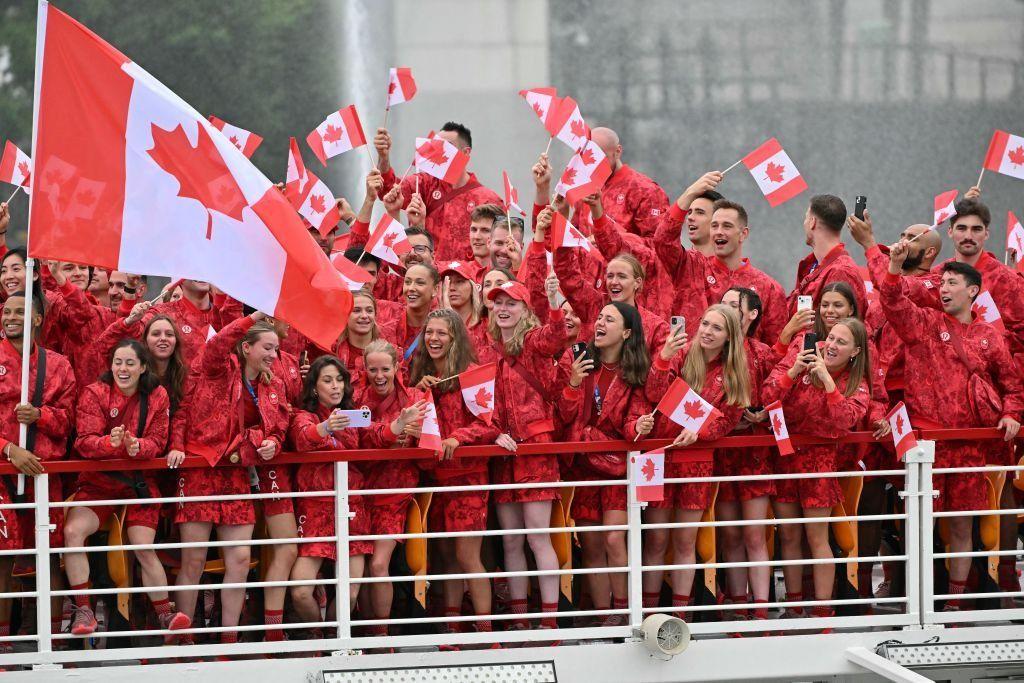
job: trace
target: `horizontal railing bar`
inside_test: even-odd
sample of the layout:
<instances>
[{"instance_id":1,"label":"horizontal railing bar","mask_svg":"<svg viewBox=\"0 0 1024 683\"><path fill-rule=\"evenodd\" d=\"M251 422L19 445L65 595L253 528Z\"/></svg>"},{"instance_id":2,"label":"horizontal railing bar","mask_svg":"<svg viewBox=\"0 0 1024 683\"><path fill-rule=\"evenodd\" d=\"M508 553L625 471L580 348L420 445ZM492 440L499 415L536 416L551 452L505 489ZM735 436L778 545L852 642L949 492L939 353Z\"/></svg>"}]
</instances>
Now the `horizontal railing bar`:
<instances>
[{"instance_id":1,"label":"horizontal railing bar","mask_svg":"<svg viewBox=\"0 0 1024 683\"><path fill-rule=\"evenodd\" d=\"M60 590L50 592L50 596L104 595L166 591L170 592L181 591L216 590L248 588L282 587L304 585L319 585L332 586L337 584L336 579L312 579L304 580L259 581L255 582L194 584L190 585L136 586L98 589Z\"/></svg>"},{"instance_id":2,"label":"horizontal railing bar","mask_svg":"<svg viewBox=\"0 0 1024 683\"><path fill-rule=\"evenodd\" d=\"M629 614L629 609L608 609L604 610L593 610L521 613L510 613L486 615L427 617L421 617L405 619L377 619L355 620L351 621L352 626L424 624L455 622L470 622L491 620L508 621L519 619L532 619L566 617L599 616L622 614Z\"/></svg>"},{"instance_id":3,"label":"horizontal railing bar","mask_svg":"<svg viewBox=\"0 0 1024 683\"><path fill-rule=\"evenodd\" d=\"M173 631L162 629L111 631L97 631L91 634L81 636L68 633L53 634L52 638L68 640L94 638L103 636L120 638L127 637L157 636L231 632L259 632L278 629L283 630L298 630L312 628L335 628L339 625L337 621L320 621L322 622L240 625L236 626L198 627L191 627L187 629L177 629Z\"/></svg>"},{"instance_id":4,"label":"horizontal railing bar","mask_svg":"<svg viewBox=\"0 0 1024 683\"><path fill-rule=\"evenodd\" d=\"M779 524L804 524L853 521L907 520L907 514L884 514L886 515L840 516L815 518L809 517L781 518L773 518L753 520L734 520L687 522L645 523L640 525L640 529L707 528L746 526L771 526Z\"/></svg>"},{"instance_id":5,"label":"horizontal railing bar","mask_svg":"<svg viewBox=\"0 0 1024 683\"><path fill-rule=\"evenodd\" d=\"M1015 509L981 510L953 511L945 511L933 512L933 516L937 518L952 517L982 516L991 515L1020 515L1024 514L1024 508L1017 508Z\"/></svg>"},{"instance_id":6,"label":"horizontal railing bar","mask_svg":"<svg viewBox=\"0 0 1024 683\"><path fill-rule=\"evenodd\" d=\"M904 561L908 558L904 555L891 555L869 558L832 558L826 559L818 558L795 560L774 560L763 562L753 562L749 561L735 562L696 563L672 565L644 565L640 571L646 572L706 568L773 567L842 564L855 563L870 559L874 562L889 562Z\"/></svg>"},{"instance_id":7,"label":"horizontal railing bar","mask_svg":"<svg viewBox=\"0 0 1024 683\"><path fill-rule=\"evenodd\" d=\"M337 542L337 536L322 537L234 540L199 542L177 542L141 544L49 548L49 553L56 554L102 552L140 550L178 549L200 547L267 546L265 545L299 544L325 542Z\"/></svg>"},{"instance_id":8,"label":"horizontal railing bar","mask_svg":"<svg viewBox=\"0 0 1024 683\"><path fill-rule=\"evenodd\" d=\"M987 466L956 467L940 468L933 468L933 475L937 474L964 473L991 472L1015 472L1024 471L1024 466L1019 465L1011 466L985 465Z\"/></svg>"},{"instance_id":9,"label":"horizontal railing bar","mask_svg":"<svg viewBox=\"0 0 1024 683\"><path fill-rule=\"evenodd\" d=\"M962 599L967 599L986 598L995 596L1004 597L1024 597L1024 590L1012 591L1001 591L997 590L992 592L981 592L957 594L937 594L932 597L937 600ZM1021 616L1024 617L1024 608L1020 608Z\"/></svg>"},{"instance_id":10,"label":"horizontal railing bar","mask_svg":"<svg viewBox=\"0 0 1024 683\"><path fill-rule=\"evenodd\" d=\"M645 607L641 609L643 613L686 612L729 611L780 608L814 606L836 606L870 604L903 604L907 602L907 597L892 597L888 598L871 598L819 600L783 601L764 603L755 603L704 605L688 605L684 607L673 607L675 606L651 608Z\"/></svg>"},{"instance_id":11,"label":"horizontal railing bar","mask_svg":"<svg viewBox=\"0 0 1024 683\"><path fill-rule=\"evenodd\" d=\"M967 557L1014 556L1021 555L1022 551L1016 549L1012 550L973 551L951 552L939 552L933 553L933 558L937 559L960 558Z\"/></svg>"},{"instance_id":12,"label":"horizontal railing bar","mask_svg":"<svg viewBox=\"0 0 1024 683\"><path fill-rule=\"evenodd\" d=\"M334 492L304 492L294 491L283 493L261 493L209 495L204 496L140 498L136 497L120 499L78 501L74 500L51 502L48 507L55 508L98 507L112 507L128 505L163 504L202 502L214 502L302 498L329 498L333 500Z\"/></svg>"}]
</instances>

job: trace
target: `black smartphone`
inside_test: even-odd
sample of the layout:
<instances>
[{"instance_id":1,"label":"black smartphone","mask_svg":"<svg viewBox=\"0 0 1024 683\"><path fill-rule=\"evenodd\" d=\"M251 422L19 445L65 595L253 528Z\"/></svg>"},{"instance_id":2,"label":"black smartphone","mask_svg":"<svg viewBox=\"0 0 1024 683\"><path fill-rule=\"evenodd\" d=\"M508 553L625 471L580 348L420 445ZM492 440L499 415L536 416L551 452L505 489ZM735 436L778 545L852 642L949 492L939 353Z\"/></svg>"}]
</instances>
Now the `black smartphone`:
<instances>
[{"instance_id":1,"label":"black smartphone","mask_svg":"<svg viewBox=\"0 0 1024 683\"><path fill-rule=\"evenodd\" d=\"M855 200L855 207L854 214L857 219L862 220L864 219L864 212L866 208L867 199L866 196L858 195Z\"/></svg>"},{"instance_id":2,"label":"black smartphone","mask_svg":"<svg viewBox=\"0 0 1024 683\"><path fill-rule=\"evenodd\" d=\"M758 413L762 411L763 410L763 406L750 406L746 409L752 413Z\"/></svg>"},{"instance_id":3,"label":"black smartphone","mask_svg":"<svg viewBox=\"0 0 1024 683\"><path fill-rule=\"evenodd\" d=\"M587 344L584 342L578 342L573 344L571 348L572 349L573 361L578 360L582 356L587 356Z\"/></svg>"},{"instance_id":4,"label":"black smartphone","mask_svg":"<svg viewBox=\"0 0 1024 683\"><path fill-rule=\"evenodd\" d=\"M809 332L805 334L803 342L803 351L811 350L815 350L816 352L817 337L816 333Z\"/></svg>"}]
</instances>

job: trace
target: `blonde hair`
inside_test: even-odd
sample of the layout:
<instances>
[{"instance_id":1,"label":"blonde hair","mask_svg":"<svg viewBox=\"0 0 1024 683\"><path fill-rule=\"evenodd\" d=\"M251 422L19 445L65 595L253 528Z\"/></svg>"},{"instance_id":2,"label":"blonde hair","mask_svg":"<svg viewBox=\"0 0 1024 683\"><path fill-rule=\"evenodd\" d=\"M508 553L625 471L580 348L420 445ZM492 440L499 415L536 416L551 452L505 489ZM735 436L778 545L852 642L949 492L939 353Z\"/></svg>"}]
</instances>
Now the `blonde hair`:
<instances>
[{"instance_id":1,"label":"blonde hair","mask_svg":"<svg viewBox=\"0 0 1024 683\"><path fill-rule=\"evenodd\" d=\"M393 361L397 369L398 363L398 357L397 348L385 339L375 339L369 343L363 351L364 362L370 354L377 353L382 353L388 355Z\"/></svg>"},{"instance_id":2,"label":"blonde hair","mask_svg":"<svg viewBox=\"0 0 1024 683\"><path fill-rule=\"evenodd\" d=\"M508 341L503 341L501 331L497 325L496 316L489 316L488 331L492 339L502 345L506 354L512 356L518 356L522 351L525 338L528 332L540 326L540 321L526 302L523 302L525 309L523 315L515 327L511 337Z\"/></svg>"},{"instance_id":3,"label":"blonde hair","mask_svg":"<svg viewBox=\"0 0 1024 683\"><path fill-rule=\"evenodd\" d=\"M371 342L380 338L379 328L376 322L376 317L378 310L378 303L376 298L365 285L364 288L352 293L353 303L357 297L362 297L370 300L374 308L374 320L370 335ZM348 325L346 320L346 325L339 336L339 342L348 339Z\"/></svg>"},{"instance_id":4,"label":"blonde hair","mask_svg":"<svg viewBox=\"0 0 1024 683\"><path fill-rule=\"evenodd\" d=\"M436 309L428 314L424 324L424 333L430 321L436 319L444 320L452 339L449 349L444 360L445 364L444 371L446 375L456 375L462 373L477 360L465 325L460 315L452 309ZM428 354L427 345L424 341L418 347L413 355L410 365L410 385L416 385L427 375L435 371L435 364ZM456 382L450 381L434 388L442 393L456 389Z\"/></svg>"},{"instance_id":5,"label":"blonde hair","mask_svg":"<svg viewBox=\"0 0 1024 683\"><path fill-rule=\"evenodd\" d=\"M714 304L706 309L701 320L710 312L720 313L725 321L726 341L720 357L723 368L723 381L727 403L734 406L750 406L751 395L750 376L739 317L735 309L725 304ZM699 343L691 343L682 367L682 377L693 390L700 393L704 387L707 375L707 363Z\"/></svg>"},{"instance_id":6,"label":"blonde hair","mask_svg":"<svg viewBox=\"0 0 1024 683\"><path fill-rule=\"evenodd\" d=\"M636 256L628 252L623 252L618 254L613 258L608 261L609 264L613 261L617 260L626 263L631 269L633 277L639 281L636 291L638 295L643 289L643 287L646 282L646 272L644 266Z\"/></svg>"},{"instance_id":7,"label":"blonde hair","mask_svg":"<svg viewBox=\"0 0 1024 683\"><path fill-rule=\"evenodd\" d=\"M868 337L865 325L858 318L848 317L837 321L834 326L842 325L849 329L853 337L854 346L860 349L860 353L851 359L846 389L843 393L844 397L849 397L856 393L860 386L866 379L871 377L870 362L868 350ZM821 383L812 378L813 385L821 388ZM870 381L868 381L868 391L870 397Z\"/></svg>"},{"instance_id":8,"label":"blonde hair","mask_svg":"<svg viewBox=\"0 0 1024 683\"><path fill-rule=\"evenodd\" d=\"M249 344L250 346L256 343L262 335L269 332L278 337L275 327L270 323L264 320L254 322L241 340L240 338L235 347L235 353L243 367L247 364L247 360L242 348L243 344ZM270 372L261 370L256 380L263 384L270 384L272 380L273 376Z\"/></svg>"}]
</instances>

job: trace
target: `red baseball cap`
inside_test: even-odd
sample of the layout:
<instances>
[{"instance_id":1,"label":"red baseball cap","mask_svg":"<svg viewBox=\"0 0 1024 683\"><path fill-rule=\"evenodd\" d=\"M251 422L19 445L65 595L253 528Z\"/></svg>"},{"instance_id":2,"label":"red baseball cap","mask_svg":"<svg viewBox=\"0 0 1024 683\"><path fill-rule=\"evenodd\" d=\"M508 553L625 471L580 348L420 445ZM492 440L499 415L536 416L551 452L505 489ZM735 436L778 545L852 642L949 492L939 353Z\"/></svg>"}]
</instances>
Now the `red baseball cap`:
<instances>
[{"instance_id":1,"label":"red baseball cap","mask_svg":"<svg viewBox=\"0 0 1024 683\"><path fill-rule=\"evenodd\" d=\"M479 268L475 261L459 261L458 260L448 262L439 269L439 274L442 280L447 273L455 273L468 280L473 281L477 279Z\"/></svg>"},{"instance_id":2,"label":"red baseball cap","mask_svg":"<svg viewBox=\"0 0 1024 683\"><path fill-rule=\"evenodd\" d=\"M512 280L492 289L488 294L488 299L493 301L499 294L504 294L513 299L528 303L530 294L526 286L516 280Z\"/></svg>"}]
</instances>

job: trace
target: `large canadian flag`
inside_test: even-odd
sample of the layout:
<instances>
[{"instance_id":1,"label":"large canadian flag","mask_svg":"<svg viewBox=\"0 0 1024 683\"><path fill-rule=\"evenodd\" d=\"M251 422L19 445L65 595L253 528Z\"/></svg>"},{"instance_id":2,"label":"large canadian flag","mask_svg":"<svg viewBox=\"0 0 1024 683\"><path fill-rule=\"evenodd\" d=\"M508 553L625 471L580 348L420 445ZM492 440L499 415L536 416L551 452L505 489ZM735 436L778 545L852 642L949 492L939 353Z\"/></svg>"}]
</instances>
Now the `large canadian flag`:
<instances>
[{"instance_id":1,"label":"large canadian flag","mask_svg":"<svg viewBox=\"0 0 1024 683\"><path fill-rule=\"evenodd\" d=\"M901 401L894 406L892 410L888 413L887 418L890 424L891 431L898 458L902 458L906 453L917 446L916 436L914 434L905 404Z\"/></svg>"},{"instance_id":2,"label":"large canadian flag","mask_svg":"<svg viewBox=\"0 0 1024 683\"><path fill-rule=\"evenodd\" d=\"M324 236L337 227L340 220L340 212L337 205L337 201L332 192L325 183L311 172L307 172L308 181L298 212Z\"/></svg>"},{"instance_id":3,"label":"large canadian flag","mask_svg":"<svg viewBox=\"0 0 1024 683\"><path fill-rule=\"evenodd\" d=\"M400 265L400 256L412 250L406 234L404 226L386 213L381 216L364 249L369 253L394 265Z\"/></svg>"},{"instance_id":4,"label":"large canadian flag","mask_svg":"<svg viewBox=\"0 0 1024 683\"><path fill-rule=\"evenodd\" d=\"M417 91L417 87L410 68L406 67L392 67L389 72L389 81L387 101L387 109L393 105L410 101L415 95Z\"/></svg>"},{"instance_id":5,"label":"large canadian flag","mask_svg":"<svg viewBox=\"0 0 1024 683\"><path fill-rule=\"evenodd\" d=\"M669 417L672 421L686 429L699 433L709 418L715 415L722 415L719 411L695 391L681 378L677 378L657 405L656 410Z\"/></svg>"},{"instance_id":6,"label":"large canadian flag","mask_svg":"<svg viewBox=\"0 0 1024 683\"><path fill-rule=\"evenodd\" d=\"M578 151L590 137L590 130L583 118L577 103L572 97L555 98L552 103L552 107L544 121L546 128L550 134L569 146L571 150Z\"/></svg>"},{"instance_id":7,"label":"large canadian flag","mask_svg":"<svg viewBox=\"0 0 1024 683\"><path fill-rule=\"evenodd\" d=\"M776 401L766 407L768 414L770 425L781 456L792 455L795 451L790 439L781 401Z\"/></svg>"},{"instance_id":8,"label":"large canadian flag","mask_svg":"<svg viewBox=\"0 0 1024 683\"><path fill-rule=\"evenodd\" d=\"M563 247L576 248L582 248L589 252L591 248L590 241L560 213L554 212L551 225L551 243L553 248Z\"/></svg>"},{"instance_id":9,"label":"large canadian flag","mask_svg":"<svg viewBox=\"0 0 1024 683\"><path fill-rule=\"evenodd\" d=\"M3 154L0 158L0 181L21 187L29 194L32 169L32 159L9 140L5 143Z\"/></svg>"},{"instance_id":10,"label":"large canadian flag","mask_svg":"<svg viewBox=\"0 0 1024 683\"><path fill-rule=\"evenodd\" d=\"M420 171L450 184L457 182L461 177L468 165L469 155L461 151L455 145L440 137L433 136L426 138L416 138L414 165Z\"/></svg>"},{"instance_id":11,"label":"large canadian flag","mask_svg":"<svg viewBox=\"0 0 1024 683\"><path fill-rule=\"evenodd\" d=\"M366 140L359 117L354 105L349 106L331 114L307 136L306 140L311 149L323 165L327 165L327 160L348 151L366 144Z\"/></svg>"},{"instance_id":12,"label":"large canadian flag","mask_svg":"<svg viewBox=\"0 0 1024 683\"><path fill-rule=\"evenodd\" d=\"M551 113L552 107L558 101L556 89L552 87L543 87L539 88L527 89L519 91L519 95L524 98L531 107L542 123L546 125L549 114Z\"/></svg>"},{"instance_id":13,"label":"large canadian flag","mask_svg":"<svg viewBox=\"0 0 1024 683\"><path fill-rule=\"evenodd\" d=\"M999 310L990 291L983 289L977 296L972 304L972 312L989 324L1001 331L1005 331L1005 325L1003 321Z\"/></svg>"},{"instance_id":14,"label":"large canadian flag","mask_svg":"<svg viewBox=\"0 0 1024 683\"><path fill-rule=\"evenodd\" d=\"M442 441L435 403L431 391L428 389L424 391L420 400L426 401L426 413L421 427L421 431L418 443L418 447L429 449L435 452L440 452L442 449Z\"/></svg>"},{"instance_id":15,"label":"large canadian flag","mask_svg":"<svg viewBox=\"0 0 1024 683\"><path fill-rule=\"evenodd\" d=\"M208 117L212 125L223 133L228 140L238 148L247 158L251 158L253 154L262 142L263 138L256 134L228 123L212 115Z\"/></svg>"},{"instance_id":16,"label":"large canadian flag","mask_svg":"<svg viewBox=\"0 0 1024 683\"><path fill-rule=\"evenodd\" d=\"M808 188L806 183L777 139L772 138L742 159L772 208L794 197Z\"/></svg>"},{"instance_id":17,"label":"large canadian flag","mask_svg":"<svg viewBox=\"0 0 1024 683\"><path fill-rule=\"evenodd\" d=\"M953 190L941 193L934 198L934 209L933 226L940 226L955 213L955 202L958 195L958 190L952 189Z\"/></svg>"},{"instance_id":18,"label":"large canadian flag","mask_svg":"<svg viewBox=\"0 0 1024 683\"><path fill-rule=\"evenodd\" d=\"M61 11L41 1L38 15L36 80L35 161L42 172L33 174L29 253L36 258L55 259L136 273L189 278L212 282L230 296L288 322L319 345L329 349L345 327L352 300L344 281L309 235L292 206L265 176L203 116L120 52ZM74 204L83 180L89 180L84 206Z\"/></svg>"},{"instance_id":19,"label":"large canadian flag","mask_svg":"<svg viewBox=\"0 0 1024 683\"><path fill-rule=\"evenodd\" d=\"M1019 266L1024 261L1024 227L1021 222L1012 211L1008 211L1007 218L1007 243L1006 250L1015 252L1014 253Z\"/></svg>"},{"instance_id":20,"label":"large canadian flag","mask_svg":"<svg viewBox=\"0 0 1024 683\"><path fill-rule=\"evenodd\" d=\"M570 204L574 204L587 196L600 190L612 173L611 165L601 148L591 140L584 140L582 145L569 161L555 189L556 194L563 195Z\"/></svg>"},{"instance_id":21,"label":"large canadian flag","mask_svg":"<svg viewBox=\"0 0 1024 683\"><path fill-rule=\"evenodd\" d=\"M996 130L991 140L984 162L984 168L1020 179L1024 179L1024 137L1008 133L1001 130Z\"/></svg>"},{"instance_id":22,"label":"large canadian flag","mask_svg":"<svg viewBox=\"0 0 1024 683\"><path fill-rule=\"evenodd\" d=\"M665 449L662 448L631 456L630 461L635 489L637 502L656 502L664 499L665 456Z\"/></svg>"},{"instance_id":23,"label":"large canadian flag","mask_svg":"<svg viewBox=\"0 0 1024 683\"><path fill-rule=\"evenodd\" d=\"M488 424L491 424L494 407L496 368L496 363L489 363L471 368L458 376L461 389L461 393L467 408L472 414L480 418Z\"/></svg>"}]
</instances>

